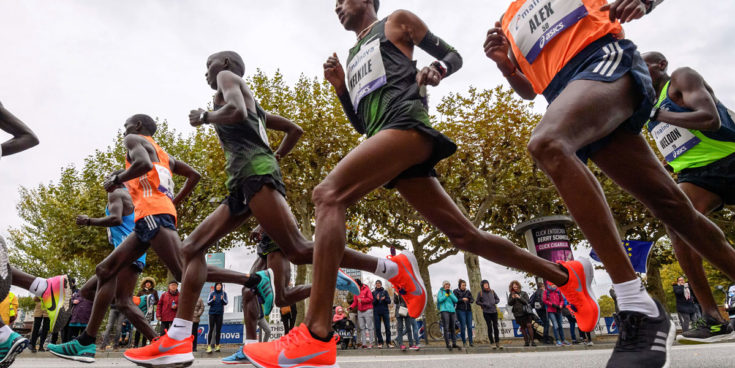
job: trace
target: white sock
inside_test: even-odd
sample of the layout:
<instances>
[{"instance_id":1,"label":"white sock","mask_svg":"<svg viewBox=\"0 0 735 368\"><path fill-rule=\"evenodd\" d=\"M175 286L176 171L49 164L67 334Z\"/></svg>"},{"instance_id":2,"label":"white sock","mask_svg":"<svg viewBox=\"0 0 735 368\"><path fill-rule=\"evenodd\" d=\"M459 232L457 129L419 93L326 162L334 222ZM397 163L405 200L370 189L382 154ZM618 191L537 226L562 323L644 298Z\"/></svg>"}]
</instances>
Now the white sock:
<instances>
[{"instance_id":1,"label":"white sock","mask_svg":"<svg viewBox=\"0 0 735 368\"><path fill-rule=\"evenodd\" d=\"M29 289L30 292L34 295L38 297L42 297L47 287L47 283L46 279L44 279L37 277L32 283L30 288Z\"/></svg>"},{"instance_id":2,"label":"white sock","mask_svg":"<svg viewBox=\"0 0 735 368\"><path fill-rule=\"evenodd\" d=\"M244 345L252 344L260 342L256 339L252 340L245 339L244 341Z\"/></svg>"},{"instance_id":3,"label":"white sock","mask_svg":"<svg viewBox=\"0 0 735 368\"><path fill-rule=\"evenodd\" d=\"M9 338L13 331L12 330L9 326L5 325L1 327L0 328L0 343L2 343L6 342Z\"/></svg>"},{"instance_id":4,"label":"white sock","mask_svg":"<svg viewBox=\"0 0 735 368\"><path fill-rule=\"evenodd\" d=\"M395 262L388 259L383 258L379 258L376 270L374 273L375 275L386 279L390 279L396 276L399 271L398 266Z\"/></svg>"},{"instance_id":5,"label":"white sock","mask_svg":"<svg viewBox=\"0 0 735 368\"><path fill-rule=\"evenodd\" d=\"M178 340L182 340L188 338L191 334L193 322L184 320L179 318L175 318L167 332L167 334L171 339Z\"/></svg>"},{"instance_id":6,"label":"white sock","mask_svg":"<svg viewBox=\"0 0 735 368\"><path fill-rule=\"evenodd\" d=\"M613 284L614 291L615 291L620 311L632 311L639 312L654 318L659 316L659 311L657 306L654 301L646 291L642 284L640 279L636 278L636 279L618 284Z\"/></svg>"}]
</instances>

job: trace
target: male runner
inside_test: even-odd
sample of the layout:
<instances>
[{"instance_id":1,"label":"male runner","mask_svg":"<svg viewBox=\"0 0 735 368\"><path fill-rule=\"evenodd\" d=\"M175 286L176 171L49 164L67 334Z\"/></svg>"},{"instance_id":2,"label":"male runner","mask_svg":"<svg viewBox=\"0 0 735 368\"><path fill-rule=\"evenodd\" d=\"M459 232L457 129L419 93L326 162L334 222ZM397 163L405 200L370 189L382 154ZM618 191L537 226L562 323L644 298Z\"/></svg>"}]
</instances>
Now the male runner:
<instances>
[{"instance_id":1,"label":"male runner","mask_svg":"<svg viewBox=\"0 0 735 368\"><path fill-rule=\"evenodd\" d=\"M157 128L155 121L148 115L136 114L126 120L124 144L127 150L126 159L126 171L111 174L104 182L105 189L112 192L124 182L132 199L135 210L135 224L134 231L98 265L96 270L97 288L91 316L85 331L77 340L54 346L54 353L60 357L88 363L94 362L96 334L110 304L115 297L117 275L145 253L151 246L178 281L182 276L181 241L176 230L177 214L175 207L189 195L199 180L200 175L188 165L171 157L156 144L152 137ZM248 280L248 275L212 266L207 269L209 280L242 284ZM183 187L174 197L173 174L188 178ZM191 340L188 346L191 352Z\"/></svg>"},{"instance_id":2,"label":"male runner","mask_svg":"<svg viewBox=\"0 0 735 368\"><path fill-rule=\"evenodd\" d=\"M535 273L566 287L570 301L577 305L589 330L597 323L599 309L588 291L592 276L591 264L574 261L559 265L534 256L504 239L478 230L461 212L439 183L433 169L436 163L452 154L457 149L453 142L430 126L429 115L423 101L423 86L438 85L441 79L457 71L463 63L458 52L429 31L427 27L416 15L404 10L398 11L379 21L376 14L379 5L377 0L337 0L335 11L344 28L357 34L357 44L350 50L346 75L335 54L324 63L325 77L333 86L349 119L358 132L367 133L368 138L346 156L313 192L317 215L313 282L306 324L293 329L289 334L279 340L267 343L245 345L244 354L256 367L276 367L302 365L313 367L336 367L336 347L331 326L331 311L337 267L344 251L346 209L367 194L385 184L398 189L399 193L431 223L445 233L457 248L474 253L501 264ZM412 59L415 44L439 60L418 71ZM419 288L410 282L398 285L405 290L404 298L408 301ZM418 268L413 259L411 264L401 263L401 267Z\"/></svg>"},{"instance_id":3,"label":"male runner","mask_svg":"<svg viewBox=\"0 0 735 368\"><path fill-rule=\"evenodd\" d=\"M231 50L212 54L207 61L206 81L216 92L214 99L215 111L192 110L189 117L192 127L210 123L214 126L226 156L227 185L230 196L186 238L184 251L186 260L186 267L177 317L168 333L157 342L144 348L127 350L125 355L129 360L156 366L161 361L188 363L193 360L190 350L164 351L158 348L176 345L189 337L195 304L204 281L205 256L207 248L220 238L238 228L252 215L279 246L289 261L298 265L312 263L313 247L300 232L285 198L285 187L282 181L278 160L287 155L297 142L302 132L299 126L282 117L267 113L261 108L243 79L245 68L241 57ZM399 262L409 263L410 254L404 254L388 259L380 259L351 250L339 257L344 266L372 272L399 285L417 282L420 286L410 289L416 292L408 308L413 315L419 315L425 307L426 295L422 282L418 282L418 268L398 267ZM266 128L287 133L275 153L270 148ZM253 287L260 283L260 276L255 273L244 286ZM337 272L334 268L330 288L333 292Z\"/></svg>"},{"instance_id":4,"label":"male runner","mask_svg":"<svg viewBox=\"0 0 735 368\"><path fill-rule=\"evenodd\" d=\"M732 113L716 98L712 89L696 71L690 68L681 68L674 70L670 77L667 72L668 62L664 55L658 52L651 52L641 55L646 63L659 98L647 127L656 141L659 150L678 177L677 181L680 189L685 193L699 213L708 215L723 208L725 204L735 204L735 126ZM687 243L671 228L667 228L677 258L703 310L705 324L677 336L677 340L683 343L706 343L735 338L732 326L720 314L707 280L700 255L696 250L700 243ZM731 247L726 253L735 252Z\"/></svg>"},{"instance_id":5,"label":"male runner","mask_svg":"<svg viewBox=\"0 0 735 368\"><path fill-rule=\"evenodd\" d=\"M654 104L655 96L646 66L631 41L622 39L622 26L615 18L626 21L651 11L653 1L619 0L611 5L602 0L548 0L538 1L514 0L500 21L488 32L484 47L486 55L492 59L517 93L524 98L531 99L541 92L549 103L546 113L534 131L527 148L539 166L550 177L580 228L607 267L620 307L617 324L622 333L608 362L608 367L668 367L675 329L662 305L651 298L644 289L621 245L621 239L602 189L586 164L588 157L610 178L644 204L659 219L688 243L700 245L699 251L735 279L735 256L721 231L696 210L660 164L640 133ZM613 8L617 9L615 13L605 11Z\"/></svg>"},{"instance_id":6,"label":"male runner","mask_svg":"<svg viewBox=\"0 0 735 368\"><path fill-rule=\"evenodd\" d=\"M47 310L50 321L50 330L54 329L55 323L60 314L67 310L71 292L68 280L66 275L57 276L47 279L38 278L16 269L9 264L7 249L4 239L0 236L0 300L4 300L9 291L11 284L28 290L35 296L41 298L43 308ZM0 144L0 157L11 155L28 149L38 144L39 140L31 129L9 111L0 102L0 130L13 135L11 139ZM12 330L0 319L0 368L7 367L12 364L16 356L28 346L28 340Z\"/></svg>"}]
</instances>

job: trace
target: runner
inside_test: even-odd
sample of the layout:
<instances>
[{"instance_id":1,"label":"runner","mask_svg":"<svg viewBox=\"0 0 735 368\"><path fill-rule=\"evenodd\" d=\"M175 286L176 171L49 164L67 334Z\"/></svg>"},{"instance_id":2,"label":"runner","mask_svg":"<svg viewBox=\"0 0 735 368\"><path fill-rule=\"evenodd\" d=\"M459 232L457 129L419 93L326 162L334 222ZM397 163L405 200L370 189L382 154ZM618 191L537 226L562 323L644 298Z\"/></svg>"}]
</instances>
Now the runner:
<instances>
[{"instance_id":1,"label":"runner","mask_svg":"<svg viewBox=\"0 0 735 368\"><path fill-rule=\"evenodd\" d=\"M101 323L111 302L115 297L116 283L117 276L132 263L143 255L148 248L152 247L177 280L181 279L182 268L181 249L181 241L176 230L177 214L175 207L190 194L200 179L200 175L188 165L170 156L158 146L152 137L157 128L155 121L147 115L138 114L129 118L125 123L126 170L110 175L104 182L105 189L111 193L124 182L135 206L134 231L98 265L96 270L97 290L94 300L92 313L85 331L78 339L59 345L54 345L52 353L63 358L89 363L94 362L96 348L95 339ZM248 275L221 268L210 266L207 270L207 276L210 281L243 284L249 279ZM187 178L183 188L174 195L173 174ZM189 340L189 350L193 346Z\"/></svg>"},{"instance_id":2,"label":"runner","mask_svg":"<svg viewBox=\"0 0 735 368\"><path fill-rule=\"evenodd\" d=\"M457 248L477 254L498 263L538 274L566 288L569 299L577 305L589 330L597 323L599 309L588 291L593 272L589 262L572 261L559 265L531 255L507 240L478 230L461 212L443 189L435 176L433 165L457 150L453 142L431 127L422 92L426 85L434 86L461 67L462 60L458 52L429 31L427 27L416 15L404 10L398 10L382 20L377 19L378 0L337 0L335 12L344 28L357 34L357 44L351 49L347 64L347 79L336 55L331 56L324 65L326 79L333 85L349 119L358 132L367 133L368 138L346 156L313 192L317 216L312 290L305 324L293 329L287 336L273 342L246 345L243 352L256 367L306 366L315 367L336 367L336 345L331 326L331 309L337 268L345 247L345 213L347 208L372 191L385 184L398 189L399 193L431 223L445 233ZM407 301L414 297L414 293L423 294L422 281L418 277L397 283ZM439 60L417 72L413 59L414 44ZM418 270L416 260L412 258L399 261L401 269Z\"/></svg>"},{"instance_id":3,"label":"runner","mask_svg":"<svg viewBox=\"0 0 735 368\"><path fill-rule=\"evenodd\" d=\"M0 236L0 300L4 300L10 289L11 284L30 291L35 296L41 298L43 308L47 310L50 322L50 330L54 330L58 316L68 309L71 292L67 275L56 276L48 279L44 279L30 275L15 268L9 264L7 246L4 239ZM0 157L11 155L32 148L38 144L39 140L31 129L9 111L0 102L0 130L13 135L11 139L0 144ZM28 340L14 331L0 319L0 368L10 366L17 355L21 353L28 345Z\"/></svg>"},{"instance_id":4,"label":"runner","mask_svg":"<svg viewBox=\"0 0 735 368\"><path fill-rule=\"evenodd\" d=\"M735 255L728 251L729 246L722 232L694 208L660 164L640 133L654 104L655 96L646 66L632 42L621 38L623 30L619 20L628 21L651 11L654 5L653 1L619 0L609 5L605 0L555 0L533 1L518 0L512 2L502 19L486 34L485 53L493 61L519 95L529 100L542 93L549 103L546 113L534 131L528 145L529 151L539 166L551 179L583 233L605 264L612 280L620 309L617 325L622 332L608 363L608 367L660 367L670 365L670 348L674 339L675 329L662 305L647 294L621 245L621 239L601 188L586 164L588 157L610 178L649 208L653 214L689 243L700 243L709 256L720 256L714 262L722 269L735 264Z\"/></svg>"},{"instance_id":5,"label":"runner","mask_svg":"<svg viewBox=\"0 0 735 368\"><path fill-rule=\"evenodd\" d=\"M187 237L185 243L186 272L182 285L182 293L176 319L167 334L156 343L143 348L126 350L125 357L133 362L158 366L167 362L185 364L193 360L190 350L179 349L162 352L157 348L175 345L189 337L195 303L204 282L205 255L208 248L222 237L240 227L252 215L279 246L289 261L298 265L312 263L314 246L301 235L285 198L285 187L282 181L278 161L287 155L295 145L303 131L299 126L282 117L267 113L257 103L242 77L245 71L243 60L236 52L224 51L212 55L208 58L206 78L209 86L217 91L214 100L216 111L192 110L189 117L192 127L212 122L226 155L227 186L230 194L228 198ZM344 266L371 272L393 281L397 285L405 284L418 276L408 269L400 270L397 262L406 262L412 255L404 254L388 259L379 259L350 249L340 258ZM419 315L425 307L426 295L421 282L420 289L412 299L409 308L414 315ZM269 145L266 129L273 129L287 133L274 154ZM254 274L244 286L253 287L261 283L261 275Z\"/></svg>"},{"instance_id":6,"label":"runner","mask_svg":"<svg viewBox=\"0 0 735 368\"><path fill-rule=\"evenodd\" d=\"M685 193L699 213L708 215L723 208L723 205L735 204L735 126L732 113L716 98L712 89L696 71L690 68L681 68L674 70L670 77L667 72L668 62L662 53L650 52L641 55L646 63L659 98L647 127L656 141L659 150L678 177L679 188ZM677 341L684 343L708 343L735 338L733 328L720 313L706 277L700 252L704 254L699 248L711 245L706 243L686 243L673 228L667 228L677 258L703 310L705 324L677 336ZM722 256L733 258L734 249L728 248ZM733 265L729 266L728 274L733 276Z\"/></svg>"}]
</instances>

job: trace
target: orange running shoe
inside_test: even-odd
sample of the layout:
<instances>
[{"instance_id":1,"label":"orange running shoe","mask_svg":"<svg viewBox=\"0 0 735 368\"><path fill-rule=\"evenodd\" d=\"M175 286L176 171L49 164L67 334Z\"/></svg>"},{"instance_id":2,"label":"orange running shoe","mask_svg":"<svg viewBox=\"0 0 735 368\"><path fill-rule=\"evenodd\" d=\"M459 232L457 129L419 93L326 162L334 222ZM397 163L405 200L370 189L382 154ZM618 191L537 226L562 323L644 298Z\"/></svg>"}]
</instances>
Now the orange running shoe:
<instances>
[{"instance_id":1,"label":"orange running shoe","mask_svg":"<svg viewBox=\"0 0 735 368\"><path fill-rule=\"evenodd\" d=\"M140 348L129 349L124 352L124 357L131 362L148 367L159 367L166 366L185 367L192 364L194 360L194 356L192 352L192 344L194 336L192 335L183 340L175 340L164 334L163 336L154 339L151 344Z\"/></svg>"},{"instance_id":2,"label":"orange running shoe","mask_svg":"<svg viewBox=\"0 0 735 368\"><path fill-rule=\"evenodd\" d=\"M277 340L263 343L249 344L243 346L243 353L253 365L259 368L287 368L310 367L327 367L338 368L339 366L336 362L336 343L339 339L335 333L328 343L313 338L306 325L302 324L293 329L286 335Z\"/></svg>"},{"instance_id":3,"label":"orange running shoe","mask_svg":"<svg viewBox=\"0 0 735 368\"><path fill-rule=\"evenodd\" d=\"M600 311L599 306L591 290L591 283L594 277L593 266L587 258L581 258L577 261L557 262L568 272L568 282L564 285L560 285L559 289L566 298L568 302L576 308L576 318L579 329L585 332L591 332L598 323Z\"/></svg>"},{"instance_id":4,"label":"orange running shoe","mask_svg":"<svg viewBox=\"0 0 735 368\"><path fill-rule=\"evenodd\" d=\"M419 272L418 264L414 255L408 251L396 256L388 256L387 258L397 264L399 271L397 275L389 280L396 290L403 290L402 295L407 305L409 315L413 318L418 318L423 312L426 306L427 300L427 295L424 283Z\"/></svg>"}]
</instances>

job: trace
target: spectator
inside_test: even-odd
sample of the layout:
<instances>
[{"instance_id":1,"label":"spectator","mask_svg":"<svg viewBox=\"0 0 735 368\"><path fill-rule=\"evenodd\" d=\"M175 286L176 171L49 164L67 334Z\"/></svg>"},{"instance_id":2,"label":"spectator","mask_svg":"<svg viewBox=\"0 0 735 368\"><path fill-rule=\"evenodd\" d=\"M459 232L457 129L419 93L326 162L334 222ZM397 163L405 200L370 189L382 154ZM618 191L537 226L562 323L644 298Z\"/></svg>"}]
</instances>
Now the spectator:
<instances>
[{"instance_id":1,"label":"spectator","mask_svg":"<svg viewBox=\"0 0 735 368\"><path fill-rule=\"evenodd\" d=\"M224 306L227 305L228 301L227 293L223 291L223 284L219 282L214 284L214 291L210 292L208 299L209 311L209 332L207 353L211 353L213 348L215 352L220 352L220 340L223 320Z\"/></svg>"},{"instance_id":2,"label":"spectator","mask_svg":"<svg viewBox=\"0 0 735 368\"><path fill-rule=\"evenodd\" d=\"M108 348L113 348L116 342L121 331L122 322L124 317L113 302L110 307L108 315L108 319L106 328L103 337L103 341L100 350L104 351Z\"/></svg>"},{"instance_id":3,"label":"spectator","mask_svg":"<svg viewBox=\"0 0 735 368\"><path fill-rule=\"evenodd\" d=\"M460 324L460 334L464 347L467 348L467 341L469 341L470 348L474 346L473 341L473 335L472 328L473 320L471 305L475 302L470 290L467 287L466 281L460 279L458 282L458 288L453 291L458 300L456 307L456 314Z\"/></svg>"},{"instance_id":4,"label":"spectator","mask_svg":"<svg viewBox=\"0 0 735 368\"><path fill-rule=\"evenodd\" d=\"M7 296L0 304L0 316L5 323L12 328L12 326L15 321L17 317L17 312L19 305L18 299L13 292L8 292Z\"/></svg>"},{"instance_id":5,"label":"spectator","mask_svg":"<svg viewBox=\"0 0 735 368\"><path fill-rule=\"evenodd\" d=\"M683 332L689 331L690 324L696 311L693 300L693 294L688 284L683 277L679 277L676 283L672 285L676 300L676 308L681 324Z\"/></svg>"},{"instance_id":6,"label":"spectator","mask_svg":"<svg viewBox=\"0 0 735 368\"><path fill-rule=\"evenodd\" d=\"M594 344L592 340L592 337L591 332L585 332L580 329L579 328L580 338L583 341L584 345L593 346Z\"/></svg>"},{"instance_id":7,"label":"spectator","mask_svg":"<svg viewBox=\"0 0 735 368\"><path fill-rule=\"evenodd\" d=\"M199 297L195 306L193 318L192 323L193 321L192 328L192 335L194 335L192 351L196 353L197 349L198 332L201 316L205 309L204 301Z\"/></svg>"},{"instance_id":8,"label":"spectator","mask_svg":"<svg viewBox=\"0 0 735 368\"><path fill-rule=\"evenodd\" d=\"M572 344L580 344L576 337L576 327L577 323L576 318L573 311L573 306L569 303L564 296L564 303L562 311L562 315L566 318L569 324L570 328L570 335L572 340Z\"/></svg>"},{"instance_id":9,"label":"spectator","mask_svg":"<svg viewBox=\"0 0 735 368\"><path fill-rule=\"evenodd\" d=\"M45 351L43 347L48 333L50 320L46 311L42 306L41 301L37 296L33 299L36 303L33 315L34 319L29 350L34 353L37 351L35 346L38 346L38 351ZM40 342L38 340L40 336Z\"/></svg>"},{"instance_id":10,"label":"spectator","mask_svg":"<svg viewBox=\"0 0 735 368\"><path fill-rule=\"evenodd\" d=\"M149 324L155 319L155 313L159 298L158 293L155 289L155 280L151 277L146 277L141 280L140 288L137 295L140 299L139 306ZM145 346L147 343L147 338L141 334L136 330L134 337L134 347L137 348L142 335L142 342L141 346Z\"/></svg>"},{"instance_id":11,"label":"spectator","mask_svg":"<svg viewBox=\"0 0 735 368\"><path fill-rule=\"evenodd\" d=\"M85 329L88 323L92 309L92 301L89 300L82 297L80 291L76 291L72 296L70 301L73 306L72 313L69 324L70 330L66 342L70 341L80 335Z\"/></svg>"},{"instance_id":12,"label":"spectator","mask_svg":"<svg viewBox=\"0 0 735 368\"><path fill-rule=\"evenodd\" d=\"M499 337L498 316L497 305L500 301L498 296L495 291L491 289L488 280L482 280L481 285L482 289L478 294L476 304L480 305L482 309L488 332L488 337L491 345L495 344L494 349L501 348L499 341Z\"/></svg>"},{"instance_id":13,"label":"spectator","mask_svg":"<svg viewBox=\"0 0 735 368\"><path fill-rule=\"evenodd\" d=\"M390 294L382 287L382 282L379 280L375 282L375 288L372 293L373 295L373 309L375 332L377 347L382 349L384 342L381 329L381 320L385 330L385 347L389 349L391 342L390 319L389 307L388 306L391 302Z\"/></svg>"},{"instance_id":14,"label":"spectator","mask_svg":"<svg viewBox=\"0 0 735 368\"><path fill-rule=\"evenodd\" d=\"M297 309L296 304L292 304L292 305L280 308L281 320L284 326L284 335L288 334L290 330L294 327L297 314Z\"/></svg>"},{"instance_id":15,"label":"spectator","mask_svg":"<svg viewBox=\"0 0 735 368\"><path fill-rule=\"evenodd\" d=\"M564 338L564 334L562 326L562 310L564 301L561 293L555 284L548 282L548 287L543 295L543 301L546 306L547 312L553 333L556 340L556 346L570 345Z\"/></svg>"},{"instance_id":16,"label":"spectator","mask_svg":"<svg viewBox=\"0 0 735 368\"><path fill-rule=\"evenodd\" d=\"M419 350L419 344L417 331L414 330L417 325L412 317L408 313L407 305L400 292L396 291L394 294L395 314L397 325L397 334L396 341L401 350L405 351L406 347L403 343L403 338L404 330L407 335L409 343L409 349L414 350Z\"/></svg>"},{"instance_id":17,"label":"spectator","mask_svg":"<svg viewBox=\"0 0 735 368\"><path fill-rule=\"evenodd\" d=\"M549 344L553 343L549 335L549 320L547 315L546 306L543 300L543 296L545 289L544 285L545 284L541 283L530 299L530 302L541 321L541 325L543 326L543 341L545 344Z\"/></svg>"},{"instance_id":18,"label":"spectator","mask_svg":"<svg viewBox=\"0 0 735 368\"><path fill-rule=\"evenodd\" d=\"M437 297L437 305L440 312L442 325L444 332L444 337L446 346L450 351L454 348L461 350L461 349L456 343L456 334L455 329L456 321L455 304L459 301L451 290L450 282L445 280L442 284L444 286L439 291ZM448 344L451 338L452 345Z\"/></svg>"},{"instance_id":19,"label":"spectator","mask_svg":"<svg viewBox=\"0 0 735 368\"><path fill-rule=\"evenodd\" d=\"M128 318L123 318L123 321L121 325L120 331L120 335L116 343L116 347L123 347L127 346L130 342L130 338L132 333L132 327L131 323L126 319Z\"/></svg>"},{"instance_id":20,"label":"spectator","mask_svg":"<svg viewBox=\"0 0 735 368\"><path fill-rule=\"evenodd\" d=\"M271 331L270 326L264 314L263 308L264 300L260 294L257 294L258 302L258 308L259 314L257 324L259 328L258 333L258 342L268 342L271 335Z\"/></svg>"},{"instance_id":21,"label":"spectator","mask_svg":"<svg viewBox=\"0 0 735 368\"><path fill-rule=\"evenodd\" d=\"M179 293L178 288L178 282L174 280L169 282L167 291L162 294L157 304L157 308L156 312L161 323L162 328L161 335L165 334L168 329L175 318L178 306Z\"/></svg>"},{"instance_id":22,"label":"spectator","mask_svg":"<svg viewBox=\"0 0 735 368\"><path fill-rule=\"evenodd\" d=\"M373 345L372 344L374 321L373 316L373 296L368 286L362 283L360 279L355 279L356 283L360 286L360 294L354 296L354 300L350 307L353 310L357 310L358 314L358 324L361 334L364 333L361 337L363 349L364 348L372 349Z\"/></svg>"},{"instance_id":23,"label":"spectator","mask_svg":"<svg viewBox=\"0 0 735 368\"><path fill-rule=\"evenodd\" d=\"M525 346L536 346L534 339L534 331L532 325L532 310L529 297L526 292L521 290L521 285L517 280L513 280L509 285L509 291L510 295L508 304L512 306L512 312L519 326L525 342Z\"/></svg>"}]
</instances>

